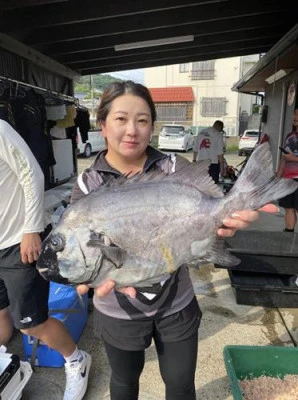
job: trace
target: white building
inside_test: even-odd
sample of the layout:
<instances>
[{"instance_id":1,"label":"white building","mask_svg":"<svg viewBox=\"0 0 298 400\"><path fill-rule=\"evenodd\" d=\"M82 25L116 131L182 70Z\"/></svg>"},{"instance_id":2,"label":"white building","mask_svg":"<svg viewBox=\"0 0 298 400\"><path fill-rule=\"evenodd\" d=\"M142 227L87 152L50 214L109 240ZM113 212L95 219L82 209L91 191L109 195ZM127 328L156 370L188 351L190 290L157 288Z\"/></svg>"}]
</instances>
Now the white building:
<instances>
[{"instance_id":1,"label":"white building","mask_svg":"<svg viewBox=\"0 0 298 400\"><path fill-rule=\"evenodd\" d=\"M161 108L160 97L156 102L153 96L158 112L158 122L183 122L193 126L198 130L203 127L212 125L216 119L220 119L224 122L226 134L230 136L236 136L247 128L249 117L252 113L253 107L259 100L256 96L237 92L231 90L232 86L251 68L259 61L260 57L258 54L249 56L228 58L181 64L148 68L145 69L144 82L149 89L158 89L161 91L166 88L177 88L178 92L180 88L191 87L194 100L190 111L190 106L183 108L183 104L180 100L179 107L175 104L177 120L173 120L173 111L170 113L170 108L174 106L175 101L174 97L166 99L165 98Z\"/></svg>"}]
</instances>

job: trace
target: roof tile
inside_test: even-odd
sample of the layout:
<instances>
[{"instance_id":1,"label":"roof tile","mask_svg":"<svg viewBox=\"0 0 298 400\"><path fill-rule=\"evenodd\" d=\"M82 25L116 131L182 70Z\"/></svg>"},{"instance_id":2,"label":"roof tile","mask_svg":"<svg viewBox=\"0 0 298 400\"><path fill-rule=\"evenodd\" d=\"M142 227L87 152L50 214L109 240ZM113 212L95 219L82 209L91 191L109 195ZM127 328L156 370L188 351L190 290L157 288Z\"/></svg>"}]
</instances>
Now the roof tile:
<instances>
[{"instance_id":1,"label":"roof tile","mask_svg":"<svg viewBox=\"0 0 298 400\"><path fill-rule=\"evenodd\" d=\"M154 103L159 103L180 102L192 102L194 101L194 97L192 87L165 87L163 88L149 88L151 95L153 99Z\"/></svg>"}]
</instances>

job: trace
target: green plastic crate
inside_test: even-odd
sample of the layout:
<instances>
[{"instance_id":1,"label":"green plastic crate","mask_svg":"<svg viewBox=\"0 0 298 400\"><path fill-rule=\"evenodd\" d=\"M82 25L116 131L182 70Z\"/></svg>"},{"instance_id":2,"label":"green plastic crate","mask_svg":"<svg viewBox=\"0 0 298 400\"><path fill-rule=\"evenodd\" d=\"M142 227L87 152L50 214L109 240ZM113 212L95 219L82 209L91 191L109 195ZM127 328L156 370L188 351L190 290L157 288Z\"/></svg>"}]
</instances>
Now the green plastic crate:
<instances>
[{"instance_id":1,"label":"green plastic crate","mask_svg":"<svg viewBox=\"0 0 298 400\"><path fill-rule=\"evenodd\" d=\"M238 381L247 378L254 378L262 376L266 376L283 378L286 374L298 374L298 348L294 347L270 346L253 346L229 345L224 347L223 353L224 355L224 360L234 400L243 400L242 392Z\"/></svg>"}]
</instances>

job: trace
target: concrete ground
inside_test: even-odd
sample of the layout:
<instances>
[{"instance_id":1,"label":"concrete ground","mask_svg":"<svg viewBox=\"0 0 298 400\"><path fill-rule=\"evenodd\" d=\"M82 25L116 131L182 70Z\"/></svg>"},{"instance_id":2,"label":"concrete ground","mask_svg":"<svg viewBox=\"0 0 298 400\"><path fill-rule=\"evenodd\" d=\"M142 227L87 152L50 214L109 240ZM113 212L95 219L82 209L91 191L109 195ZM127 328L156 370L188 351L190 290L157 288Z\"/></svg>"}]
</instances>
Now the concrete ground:
<instances>
[{"instance_id":1,"label":"concrete ground","mask_svg":"<svg viewBox=\"0 0 298 400\"><path fill-rule=\"evenodd\" d=\"M196 387L197 399L204 400L233 400L232 393L224 364L223 349L225 345L249 345L296 346L298 341L298 314L296 308L270 308L237 304L228 273L226 269L216 268L212 265L205 265L196 270L192 269L191 274L196 293L203 315L201 326L199 332L199 341L198 360L196 374ZM94 336L92 325L92 305L91 303L87 325L79 342L79 347L90 353L93 359L89 380L89 385L84 400L102 400L109 399L109 379L110 371L101 340ZM63 391L65 380L63 368L42 368L36 367L34 372L23 392L22 400L61 400L63 396ZM164 400L164 387L159 372L157 358L153 344L146 352L146 362L140 383L140 400ZM283 215L282 211L276 215L269 216L262 214L259 220L249 228L271 231L281 231L283 227ZM19 354L22 358L22 343L20 334L16 333L8 348L8 352Z\"/></svg>"}]
</instances>

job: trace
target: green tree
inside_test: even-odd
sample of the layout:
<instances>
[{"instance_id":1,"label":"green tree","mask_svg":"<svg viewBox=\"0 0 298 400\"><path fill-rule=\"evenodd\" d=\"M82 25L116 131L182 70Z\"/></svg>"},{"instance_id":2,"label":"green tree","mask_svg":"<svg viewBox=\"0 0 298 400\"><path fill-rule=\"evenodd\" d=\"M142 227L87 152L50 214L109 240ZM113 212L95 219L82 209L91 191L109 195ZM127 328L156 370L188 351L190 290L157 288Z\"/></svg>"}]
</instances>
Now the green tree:
<instances>
[{"instance_id":1,"label":"green tree","mask_svg":"<svg viewBox=\"0 0 298 400\"><path fill-rule=\"evenodd\" d=\"M110 75L98 74L95 75L92 75L92 81L90 75L83 76L75 83L74 87L75 93L81 92L86 93L86 95L89 99L91 96L91 86L98 91L103 92L106 87L112 82L117 81L123 81Z\"/></svg>"}]
</instances>

